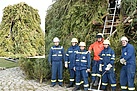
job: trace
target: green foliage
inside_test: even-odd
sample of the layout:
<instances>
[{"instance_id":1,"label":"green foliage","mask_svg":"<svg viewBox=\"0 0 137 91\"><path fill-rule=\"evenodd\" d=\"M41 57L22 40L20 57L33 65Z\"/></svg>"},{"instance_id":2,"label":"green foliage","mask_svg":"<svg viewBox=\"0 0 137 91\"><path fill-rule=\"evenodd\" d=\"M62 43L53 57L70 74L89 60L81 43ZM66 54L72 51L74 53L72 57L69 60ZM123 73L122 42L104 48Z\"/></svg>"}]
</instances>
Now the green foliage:
<instances>
[{"instance_id":1,"label":"green foliage","mask_svg":"<svg viewBox=\"0 0 137 91\"><path fill-rule=\"evenodd\" d=\"M21 68L25 73L27 77L27 78L31 79L29 78L34 79L38 80L36 79L38 79L41 84L43 80L43 79L47 79L50 78L50 68L46 60L43 58L39 59L41 58L37 59L33 58L31 59L21 58L19 62L19 64Z\"/></svg>"},{"instance_id":2,"label":"green foliage","mask_svg":"<svg viewBox=\"0 0 137 91\"><path fill-rule=\"evenodd\" d=\"M61 40L61 44L66 48L64 49L68 48L69 45L70 47L70 42L71 38L76 37L80 40L78 41L85 41L87 44L88 45L95 40L92 39L94 38L96 34L97 33L92 31L94 31L94 26L92 22L96 20L97 22L102 23L104 22L101 19L101 18L105 12L106 14L106 9L107 3L104 3L104 0L100 0L99 2L89 0L83 1L85 0L57 0L47 12L46 20L45 24L46 40L46 44L50 44L48 45L46 45L46 53L48 53L50 48L52 44L52 39L56 36L60 38ZM102 7L100 6L104 7L105 8L100 8ZM98 7L99 5L100 7Z\"/></svg>"},{"instance_id":3,"label":"green foliage","mask_svg":"<svg viewBox=\"0 0 137 91\"><path fill-rule=\"evenodd\" d=\"M21 3L13 5L13 6L10 5L4 8L3 13L2 21L0 25L0 37L1 35L0 44L0 56L20 57L24 57L40 55L44 55L45 51L43 50L45 49L44 44L44 34L41 29L40 26L40 17L38 13L38 10L35 9L22 2Z\"/></svg>"},{"instance_id":4,"label":"green foliage","mask_svg":"<svg viewBox=\"0 0 137 91\"><path fill-rule=\"evenodd\" d=\"M136 11L137 0L122 0L122 13L125 14L130 15L135 9Z\"/></svg>"}]
</instances>

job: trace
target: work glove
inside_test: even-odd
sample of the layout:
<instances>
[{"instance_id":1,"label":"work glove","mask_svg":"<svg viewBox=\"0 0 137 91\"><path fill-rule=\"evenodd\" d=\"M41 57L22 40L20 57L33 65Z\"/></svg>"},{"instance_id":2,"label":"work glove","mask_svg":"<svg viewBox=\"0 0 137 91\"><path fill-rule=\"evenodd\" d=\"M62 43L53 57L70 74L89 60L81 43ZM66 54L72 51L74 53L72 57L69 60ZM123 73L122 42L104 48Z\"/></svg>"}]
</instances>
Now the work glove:
<instances>
[{"instance_id":1,"label":"work glove","mask_svg":"<svg viewBox=\"0 0 137 91\"><path fill-rule=\"evenodd\" d=\"M68 68L68 64L69 63L65 62L65 68Z\"/></svg>"},{"instance_id":2,"label":"work glove","mask_svg":"<svg viewBox=\"0 0 137 91\"><path fill-rule=\"evenodd\" d=\"M111 70L109 69L113 66L110 64L109 63L105 69L106 70Z\"/></svg>"},{"instance_id":3,"label":"work glove","mask_svg":"<svg viewBox=\"0 0 137 91\"><path fill-rule=\"evenodd\" d=\"M102 64L99 64L99 71L102 71Z\"/></svg>"},{"instance_id":4,"label":"work glove","mask_svg":"<svg viewBox=\"0 0 137 91\"><path fill-rule=\"evenodd\" d=\"M126 65L126 61L123 57L121 60L120 58L120 63Z\"/></svg>"},{"instance_id":5,"label":"work glove","mask_svg":"<svg viewBox=\"0 0 137 91\"><path fill-rule=\"evenodd\" d=\"M86 72L90 72L90 69L87 69Z\"/></svg>"}]
</instances>

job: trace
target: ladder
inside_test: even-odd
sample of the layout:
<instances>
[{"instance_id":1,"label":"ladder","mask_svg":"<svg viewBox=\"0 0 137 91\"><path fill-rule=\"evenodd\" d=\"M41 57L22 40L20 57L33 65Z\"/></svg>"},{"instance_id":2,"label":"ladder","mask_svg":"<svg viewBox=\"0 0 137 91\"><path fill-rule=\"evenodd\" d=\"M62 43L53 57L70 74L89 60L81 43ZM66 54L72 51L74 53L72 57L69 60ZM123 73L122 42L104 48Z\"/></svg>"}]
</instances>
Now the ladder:
<instances>
[{"instance_id":1,"label":"ladder","mask_svg":"<svg viewBox=\"0 0 137 91\"><path fill-rule=\"evenodd\" d=\"M110 8L110 4L108 4L108 8L107 11L110 12L108 11L113 11L113 12L108 14L105 19L103 31L103 35L105 36L109 35L107 36L111 36L113 29L114 23L116 12L117 7L118 3L117 0L115 2L115 7L114 8ZM111 19L107 18L109 17L113 17Z\"/></svg>"}]
</instances>

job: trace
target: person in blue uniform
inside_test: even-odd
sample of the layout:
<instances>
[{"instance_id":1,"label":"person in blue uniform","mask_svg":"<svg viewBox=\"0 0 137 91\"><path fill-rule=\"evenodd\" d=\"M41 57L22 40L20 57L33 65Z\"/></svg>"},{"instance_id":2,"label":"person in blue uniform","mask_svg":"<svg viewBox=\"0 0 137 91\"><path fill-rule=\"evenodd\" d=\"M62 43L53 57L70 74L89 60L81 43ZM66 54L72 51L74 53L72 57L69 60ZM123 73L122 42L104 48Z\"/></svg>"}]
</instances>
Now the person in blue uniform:
<instances>
[{"instance_id":1,"label":"person in blue uniform","mask_svg":"<svg viewBox=\"0 0 137 91\"><path fill-rule=\"evenodd\" d=\"M120 59L120 63L122 64L122 68L120 74L120 83L122 91L128 91L126 90L131 91L135 91L134 81L135 77L136 67L136 63L135 50L133 46L134 45L129 44L128 42L128 38L124 36L121 38L122 47L122 51Z\"/></svg>"},{"instance_id":2,"label":"person in blue uniform","mask_svg":"<svg viewBox=\"0 0 137 91\"><path fill-rule=\"evenodd\" d=\"M79 47L80 45L80 49L79 49L77 53L76 51L74 64L73 68L75 72L76 70L76 87L71 91L76 91L80 89L81 82L80 84L81 79L85 80L84 81L84 91L88 91L89 84L88 79L88 72L90 72L90 65L91 61L90 54L85 48L86 45L85 42L80 42Z\"/></svg>"},{"instance_id":3,"label":"person in blue uniform","mask_svg":"<svg viewBox=\"0 0 137 91\"><path fill-rule=\"evenodd\" d=\"M60 86L62 87L63 86L62 81L63 83L62 73L63 67L62 62L63 64L63 60L65 57L64 49L61 45L60 47L59 43L60 42L59 38L56 37L53 39L54 45L55 46L51 47L49 55L49 59L48 59L50 66L51 64L52 70L51 85L51 87L54 87L55 86L57 81L56 80L58 79L59 85ZM58 74L58 78L57 79L56 77Z\"/></svg>"},{"instance_id":4,"label":"person in blue uniform","mask_svg":"<svg viewBox=\"0 0 137 91\"><path fill-rule=\"evenodd\" d=\"M71 42L72 44L72 46L68 48L68 49L66 53L65 63L65 67L69 69L70 77L69 81L70 80L69 86L68 84L67 88L72 87L73 87L74 83L75 75L75 71L73 69L73 65L74 61L73 63L74 59L74 55L79 49L79 47L77 43L78 43L78 40L76 38L72 38Z\"/></svg>"},{"instance_id":5,"label":"person in blue uniform","mask_svg":"<svg viewBox=\"0 0 137 91\"><path fill-rule=\"evenodd\" d=\"M109 82L110 82L112 89L111 91L116 91L116 81L114 69L114 65L115 55L114 51L110 48L110 41L108 40L104 40L103 44L104 46L104 50L102 50L102 52L100 54L100 64L99 71L102 71L103 74L106 70L106 72L102 77L102 87L101 88L105 91L107 91L107 86Z\"/></svg>"}]
</instances>

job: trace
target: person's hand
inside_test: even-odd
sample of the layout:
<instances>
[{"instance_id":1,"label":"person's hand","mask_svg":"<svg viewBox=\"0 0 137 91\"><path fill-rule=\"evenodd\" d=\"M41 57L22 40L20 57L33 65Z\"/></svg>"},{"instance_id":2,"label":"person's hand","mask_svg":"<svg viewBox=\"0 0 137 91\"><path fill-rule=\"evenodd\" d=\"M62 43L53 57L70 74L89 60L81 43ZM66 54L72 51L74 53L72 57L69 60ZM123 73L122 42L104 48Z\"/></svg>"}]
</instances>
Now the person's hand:
<instances>
[{"instance_id":1,"label":"person's hand","mask_svg":"<svg viewBox=\"0 0 137 91\"><path fill-rule=\"evenodd\" d=\"M121 60L120 58L120 63L126 65L126 61L123 57Z\"/></svg>"},{"instance_id":2,"label":"person's hand","mask_svg":"<svg viewBox=\"0 0 137 91\"><path fill-rule=\"evenodd\" d=\"M89 53L92 53L90 52L92 51L88 50Z\"/></svg>"},{"instance_id":3,"label":"person's hand","mask_svg":"<svg viewBox=\"0 0 137 91\"><path fill-rule=\"evenodd\" d=\"M109 69L113 66L110 64L109 63L105 69L106 70L111 70Z\"/></svg>"},{"instance_id":4,"label":"person's hand","mask_svg":"<svg viewBox=\"0 0 137 91\"><path fill-rule=\"evenodd\" d=\"M75 67L74 66L73 70L76 71Z\"/></svg>"},{"instance_id":5,"label":"person's hand","mask_svg":"<svg viewBox=\"0 0 137 91\"><path fill-rule=\"evenodd\" d=\"M86 72L90 72L90 69L87 69Z\"/></svg>"},{"instance_id":6,"label":"person's hand","mask_svg":"<svg viewBox=\"0 0 137 91\"><path fill-rule=\"evenodd\" d=\"M65 63L65 68L68 68L68 63Z\"/></svg>"}]
</instances>

